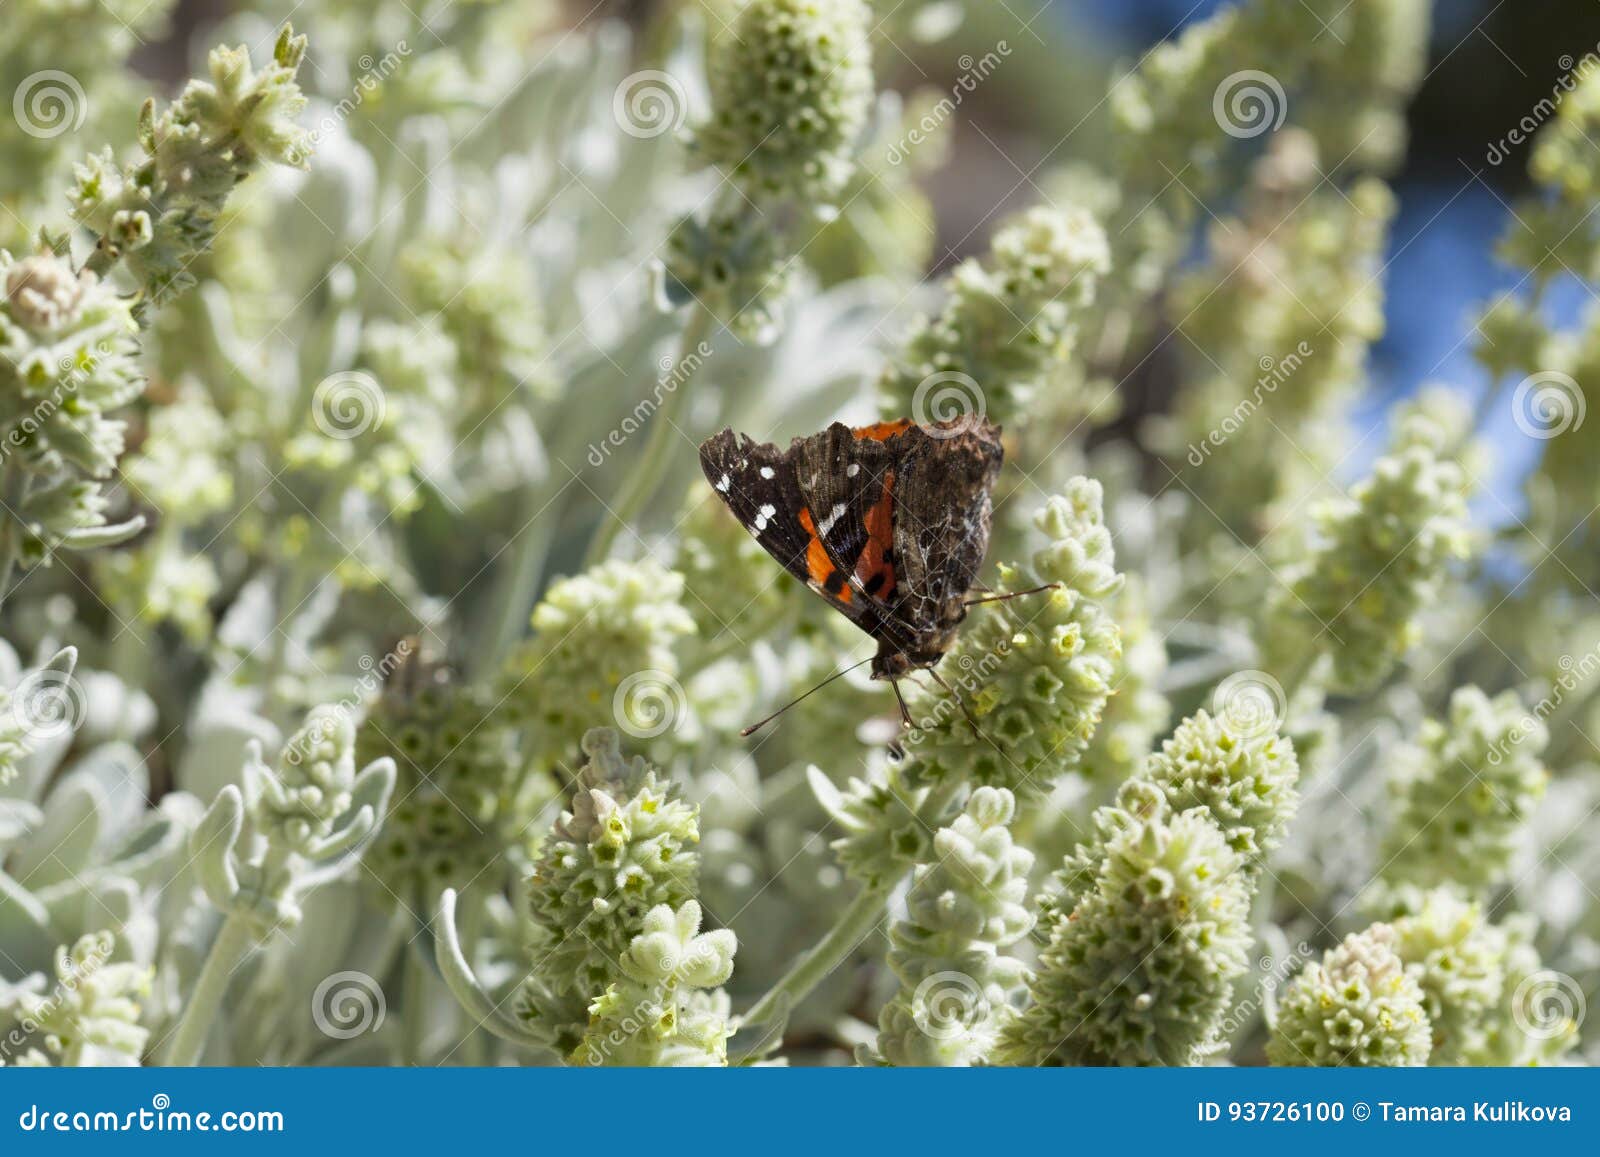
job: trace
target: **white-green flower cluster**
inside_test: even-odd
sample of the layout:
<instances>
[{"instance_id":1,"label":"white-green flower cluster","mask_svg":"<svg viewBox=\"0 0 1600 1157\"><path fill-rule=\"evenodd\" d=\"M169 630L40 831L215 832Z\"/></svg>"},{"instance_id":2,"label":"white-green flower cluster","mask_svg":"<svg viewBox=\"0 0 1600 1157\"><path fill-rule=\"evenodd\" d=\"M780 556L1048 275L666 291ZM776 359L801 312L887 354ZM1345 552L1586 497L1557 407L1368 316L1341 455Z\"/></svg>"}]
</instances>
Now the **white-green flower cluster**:
<instances>
[{"instance_id":1,"label":"white-green flower cluster","mask_svg":"<svg viewBox=\"0 0 1600 1157\"><path fill-rule=\"evenodd\" d=\"M1419 984L1432 1033L1431 1065L1510 1066L1553 1063L1577 1043L1578 1013L1575 1007L1560 1008L1557 976L1542 970L1538 954L1529 941L1530 930L1519 917L1499 925L1491 924L1478 903L1465 901L1445 887L1424 894L1414 912L1394 920L1395 950Z\"/></svg>"},{"instance_id":2,"label":"white-green flower cluster","mask_svg":"<svg viewBox=\"0 0 1600 1157\"><path fill-rule=\"evenodd\" d=\"M708 65L711 105L709 119L695 131L695 151L731 183L738 196L717 196L706 212L686 215L672 228L662 255L662 297L669 308L695 303L742 338L764 343L777 336L777 311L807 237L800 235L800 220L831 217L853 175L875 94L868 32L872 12L862 0L749 0L713 40Z\"/></svg>"},{"instance_id":3,"label":"white-green flower cluster","mask_svg":"<svg viewBox=\"0 0 1600 1157\"><path fill-rule=\"evenodd\" d=\"M497 889L504 882L507 853L527 842L540 805L554 793L548 779L536 773L523 778L511 730L485 687L451 681L440 668L424 669L416 679L395 678L368 712L356 735L356 759L360 764L387 757L396 765L396 785L391 809L362 863L382 894L415 911L431 911L442 889Z\"/></svg>"},{"instance_id":4,"label":"white-green flower cluster","mask_svg":"<svg viewBox=\"0 0 1600 1157\"><path fill-rule=\"evenodd\" d=\"M582 739L589 761L580 772L571 805L542 844L526 886L527 944L534 970L523 988L519 1017L563 1056L576 1048L583 1030L583 1010L617 978L617 965L643 930L651 910L663 905L675 912L695 897L699 858L696 849L700 837L697 810L641 758L623 759L615 731L594 729Z\"/></svg>"},{"instance_id":5,"label":"white-green flower cluster","mask_svg":"<svg viewBox=\"0 0 1600 1157\"><path fill-rule=\"evenodd\" d=\"M1310 963L1284 990L1266 1050L1270 1063L1283 1066L1420 1066L1428 1063L1432 1038L1423 992L1401 958L1396 929L1381 922L1348 937L1321 960Z\"/></svg>"},{"instance_id":6,"label":"white-green flower cluster","mask_svg":"<svg viewBox=\"0 0 1600 1157\"><path fill-rule=\"evenodd\" d=\"M1104 523L1102 488L1095 480L1078 476L1036 514L1035 524L1049 541L1034 554L1030 567L1001 567L1001 592L1059 583L1055 590L975 608L941 670L966 702L981 731L979 735L947 692L908 681L907 701L917 726L904 744L924 780L1002 786L1026 799L1048 791L1051 781L1073 769L1092 738L1112 689L1121 646L1119 631L1104 607L1121 586L1109 532Z\"/></svg>"},{"instance_id":7,"label":"white-green flower cluster","mask_svg":"<svg viewBox=\"0 0 1600 1157\"><path fill-rule=\"evenodd\" d=\"M713 43L708 69L713 113L695 134L696 149L757 201L788 200L828 206L841 193L854 167L854 154L867 123L874 91L869 33L873 13L863 0L749 0Z\"/></svg>"},{"instance_id":8,"label":"white-green flower cluster","mask_svg":"<svg viewBox=\"0 0 1600 1157\"><path fill-rule=\"evenodd\" d=\"M1293 670L1307 656L1321 654L1331 659L1328 687L1345 693L1371 690L1420 639L1419 615L1437 595L1450 564L1467 556L1471 545L1466 518L1467 478L1450 456L1446 433L1420 413L1405 421L1390 452L1342 499L1323 504L1315 514L1315 533L1301 560L1287 570L1262 623L1263 643L1277 670Z\"/></svg>"},{"instance_id":9,"label":"white-green flower cluster","mask_svg":"<svg viewBox=\"0 0 1600 1157\"><path fill-rule=\"evenodd\" d=\"M121 539L140 524L106 527L106 499L98 482L111 474L124 447L125 421L111 415L141 394L144 383L135 360L137 327L130 302L90 271L75 271L68 258L45 252L17 260L0 250L4 295L0 300L0 456L4 463L6 518L1 530L9 556L25 566L37 565L61 546L83 548Z\"/></svg>"},{"instance_id":10,"label":"white-green flower cluster","mask_svg":"<svg viewBox=\"0 0 1600 1157\"><path fill-rule=\"evenodd\" d=\"M139 1065L150 1033L140 1023L141 1001L150 995L153 971L145 965L112 960L117 948L116 937L109 931L81 935L71 947L57 948L50 988L40 991L21 986L8 993L0 986L0 1014L10 1014L24 1038L43 1044L43 1053L32 1047L22 1063L45 1064L52 1062L64 1067Z\"/></svg>"},{"instance_id":11,"label":"white-green flower cluster","mask_svg":"<svg viewBox=\"0 0 1600 1157\"><path fill-rule=\"evenodd\" d=\"M1292 740L1279 734L1276 721L1232 719L1226 710L1215 717L1202 710L1183 720L1147 763L1140 777L1161 790L1174 813L1203 806L1248 870L1259 869L1268 853L1279 845L1299 803L1298 782L1300 770Z\"/></svg>"},{"instance_id":12,"label":"white-green flower cluster","mask_svg":"<svg viewBox=\"0 0 1600 1157\"><path fill-rule=\"evenodd\" d=\"M695 631L695 622L682 604L684 578L649 558L636 562L613 560L553 584L531 616L535 634L513 657L503 677L507 706L527 725L548 770L575 755L586 732L593 727L615 725L656 731L657 720L631 719L626 700L619 707L617 691L624 680L636 676L658 684L669 700L666 711L687 710L672 693L679 666L674 644ZM668 728L683 722L679 719L667 719Z\"/></svg>"},{"instance_id":13,"label":"white-green flower cluster","mask_svg":"<svg viewBox=\"0 0 1600 1157\"><path fill-rule=\"evenodd\" d=\"M702 915L699 903L688 899L676 910L664 903L648 911L640 931L617 962L622 976L589 1006L590 1019L581 1041L568 1060L575 1065L649 1067L712 1067L726 1065L726 1042L732 1033L726 996L714 991L731 977L737 943L733 932L723 929L700 933Z\"/></svg>"},{"instance_id":14,"label":"white-green flower cluster","mask_svg":"<svg viewBox=\"0 0 1600 1157\"><path fill-rule=\"evenodd\" d=\"M1005 426L1024 419L1041 388L1071 354L1080 316L1094 299L1098 278L1109 269L1109 251L1105 235L1091 213L1071 206L1064 209L1036 208L1005 224L994 237L988 259L964 261L948 278L946 303L938 315L921 320L879 382L883 412L892 417L915 416L920 422L946 419L961 413L980 412Z\"/></svg>"},{"instance_id":15,"label":"white-green flower cluster","mask_svg":"<svg viewBox=\"0 0 1600 1157\"><path fill-rule=\"evenodd\" d=\"M1023 963L1003 951L1027 935L1034 921L1025 903L1033 855L1013 841L1009 827L1015 818L1015 797L1003 788L980 787L973 792L963 813L933 836L930 862L916 868L907 898L907 916L891 926L888 964L900 983L897 992L880 1013L876 1048L867 1059L898 1066L963 1066L983 1062L1027 974Z\"/></svg>"},{"instance_id":16,"label":"white-green flower cluster","mask_svg":"<svg viewBox=\"0 0 1600 1157\"><path fill-rule=\"evenodd\" d=\"M1174 815L1159 789L1136 780L1125 788L1117 807L1100 809L1095 819L1099 837L1068 864L1054 912L1047 908L1040 931L1046 938L1030 988L1031 1003L1004 1026L992 1059L1014 1065L1193 1065L1215 1050L1237 977L1245 971L1250 943L1248 875L1222 831L1202 807Z\"/></svg>"},{"instance_id":17,"label":"white-green flower cluster","mask_svg":"<svg viewBox=\"0 0 1600 1157\"><path fill-rule=\"evenodd\" d=\"M95 263L104 268L121 259L157 303L187 287L194 280L186 266L210 245L222 207L237 184L267 162L303 167L309 150L309 137L294 121L306 102L295 79L307 44L285 25L276 42L270 64L255 71L245 48L217 48L208 57L210 80L191 80L179 98L157 115L153 101L146 103L139 119L139 140L146 158L123 167L109 149L79 166L72 196L74 219L99 236Z\"/></svg>"},{"instance_id":18,"label":"white-green flower cluster","mask_svg":"<svg viewBox=\"0 0 1600 1157\"><path fill-rule=\"evenodd\" d=\"M1545 726L1510 690L1492 699L1470 685L1454 691L1446 720L1424 720L1416 741L1399 753L1390 786L1393 805L1391 824L1379 854L1382 876L1394 884L1427 889L1446 883L1484 897L1508 879L1518 840L1550 777L1539 758L1549 739Z\"/></svg>"},{"instance_id":19,"label":"white-green flower cluster","mask_svg":"<svg viewBox=\"0 0 1600 1157\"><path fill-rule=\"evenodd\" d=\"M682 218L669 233L663 260L662 293L667 305L674 308L697 304L710 312L743 339L760 342L770 339L778 330L778 307L785 297L797 259L783 234L745 208L713 213L704 221L691 216Z\"/></svg>"},{"instance_id":20,"label":"white-green flower cluster","mask_svg":"<svg viewBox=\"0 0 1600 1157\"><path fill-rule=\"evenodd\" d=\"M392 761L382 757L356 770L355 729L348 712L334 705L314 709L283 747L273 767L262 760L258 743L252 743L243 768L243 789L230 783L221 790L190 838L196 869L209 899L220 910L247 923L256 939L263 939L278 927L295 927L303 917L301 901L308 890L352 865L384 814L396 779Z\"/></svg>"}]
</instances>

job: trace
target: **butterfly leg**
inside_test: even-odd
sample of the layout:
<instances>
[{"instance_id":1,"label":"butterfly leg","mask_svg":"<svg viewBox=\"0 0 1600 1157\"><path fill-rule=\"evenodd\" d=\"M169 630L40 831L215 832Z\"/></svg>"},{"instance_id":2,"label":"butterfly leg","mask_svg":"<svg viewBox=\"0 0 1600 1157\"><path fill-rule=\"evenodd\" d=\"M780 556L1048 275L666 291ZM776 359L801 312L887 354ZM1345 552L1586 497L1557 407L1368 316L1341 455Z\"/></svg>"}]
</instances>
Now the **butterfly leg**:
<instances>
[{"instance_id":1,"label":"butterfly leg","mask_svg":"<svg viewBox=\"0 0 1600 1157\"><path fill-rule=\"evenodd\" d=\"M967 721L974 731L975 735L983 737L983 733L967 705L959 692L932 668L927 668L928 674L956 703Z\"/></svg>"},{"instance_id":2,"label":"butterfly leg","mask_svg":"<svg viewBox=\"0 0 1600 1157\"><path fill-rule=\"evenodd\" d=\"M898 703L903 725L909 729L916 729L916 725L912 718L899 686L899 681L895 679L890 680Z\"/></svg>"},{"instance_id":3,"label":"butterfly leg","mask_svg":"<svg viewBox=\"0 0 1600 1157\"><path fill-rule=\"evenodd\" d=\"M1001 594L992 594L982 597L965 601L963 605L969 607L986 603L1008 601L1015 598L1056 590L1060 588L1062 584L1058 583L1050 583L1025 590Z\"/></svg>"}]
</instances>

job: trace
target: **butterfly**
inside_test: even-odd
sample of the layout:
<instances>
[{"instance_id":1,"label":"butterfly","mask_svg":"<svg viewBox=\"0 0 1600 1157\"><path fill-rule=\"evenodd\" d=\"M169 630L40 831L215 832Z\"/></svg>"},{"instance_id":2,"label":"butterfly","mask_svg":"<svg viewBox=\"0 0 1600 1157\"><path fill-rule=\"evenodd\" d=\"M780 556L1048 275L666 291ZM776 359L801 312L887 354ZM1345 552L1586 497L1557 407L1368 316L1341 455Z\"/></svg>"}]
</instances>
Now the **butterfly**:
<instances>
[{"instance_id":1,"label":"butterfly","mask_svg":"<svg viewBox=\"0 0 1600 1157\"><path fill-rule=\"evenodd\" d=\"M725 429L700 445L701 466L709 483L739 521L771 556L879 644L871 663L871 678L893 682L915 670L933 670L953 643L969 606L988 599L968 600L987 552L992 522L992 495L1003 461L1001 430L981 416L971 414L929 424L902 419L853 428L838 422L783 449ZM902 720L911 722L901 698ZM745 730L747 735L776 716Z\"/></svg>"}]
</instances>

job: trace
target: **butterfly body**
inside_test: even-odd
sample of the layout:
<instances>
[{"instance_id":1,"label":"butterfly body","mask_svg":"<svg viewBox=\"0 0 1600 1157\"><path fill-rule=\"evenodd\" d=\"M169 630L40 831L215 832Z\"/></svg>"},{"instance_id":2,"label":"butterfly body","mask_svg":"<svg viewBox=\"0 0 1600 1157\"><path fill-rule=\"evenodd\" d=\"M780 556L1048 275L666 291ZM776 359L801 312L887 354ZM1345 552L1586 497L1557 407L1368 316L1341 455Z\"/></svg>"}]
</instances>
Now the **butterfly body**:
<instances>
[{"instance_id":1,"label":"butterfly body","mask_svg":"<svg viewBox=\"0 0 1600 1157\"><path fill-rule=\"evenodd\" d=\"M979 416L969 415L923 426L907 419L854 428L837 423L784 449L726 430L706 440L700 449L702 467L712 487L768 553L879 644L872 662L872 678L886 680L936 665L953 642L988 545L992 516L991 494L1003 459L999 428Z\"/></svg>"}]
</instances>

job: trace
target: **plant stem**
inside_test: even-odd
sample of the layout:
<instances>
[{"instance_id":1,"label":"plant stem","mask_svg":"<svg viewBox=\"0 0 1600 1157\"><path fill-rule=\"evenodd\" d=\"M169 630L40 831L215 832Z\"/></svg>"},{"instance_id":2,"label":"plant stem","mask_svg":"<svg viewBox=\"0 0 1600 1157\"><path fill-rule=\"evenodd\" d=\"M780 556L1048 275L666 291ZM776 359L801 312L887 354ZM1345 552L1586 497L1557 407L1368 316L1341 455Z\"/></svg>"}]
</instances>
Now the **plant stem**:
<instances>
[{"instance_id":1,"label":"plant stem","mask_svg":"<svg viewBox=\"0 0 1600 1157\"><path fill-rule=\"evenodd\" d=\"M606 558L619 530L633 521L655 494L672 459L672 440L680 434L678 420L685 412L700 360L698 351L714 324L714 316L703 307L697 306L685 326L676 359L667 379L676 382L652 417L652 427L645 445L608 518L600 522L590 543L584 562L585 569L595 566Z\"/></svg>"},{"instance_id":2,"label":"plant stem","mask_svg":"<svg viewBox=\"0 0 1600 1157\"><path fill-rule=\"evenodd\" d=\"M403 991L401 1059L405 1066L416 1066L422 1063L426 1032L426 995L427 969L419 959L415 948L409 946L403 954Z\"/></svg>"},{"instance_id":3,"label":"plant stem","mask_svg":"<svg viewBox=\"0 0 1600 1157\"><path fill-rule=\"evenodd\" d=\"M784 1016L838 966L866 937L882 916L887 898L896 881L863 890L844 910L828 933L790 968L788 972L741 1018L743 1026L762 1025Z\"/></svg>"},{"instance_id":4,"label":"plant stem","mask_svg":"<svg viewBox=\"0 0 1600 1157\"><path fill-rule=\"evenodd\" d=\"M168 1066L196 1066L202 1057L211 1026L234 971L255 945L254 933L248 919L231 913L226 918L207 956L205 964L166 1053L165 1062Z\"/></svg>"},{"instance_id":5,"label":"plant stem","mask_svg":"<svg viewBox=\"0 0 1600 1157\"><path fill-rule=\"evenodd\" d=\"M743 1027L761 1026L786 1019L792 1009L847 958L866 938L882 916L888 896L901 878L897 877L875 887L865 888L840 914L834 925L740 1020ZM963 786L959 781L933 787L919 809L919 820L929 827L937 827L942 813ZM734 1060L739 1063L748 1058L748 1053Z\"/></svg>"}]
</instances>

